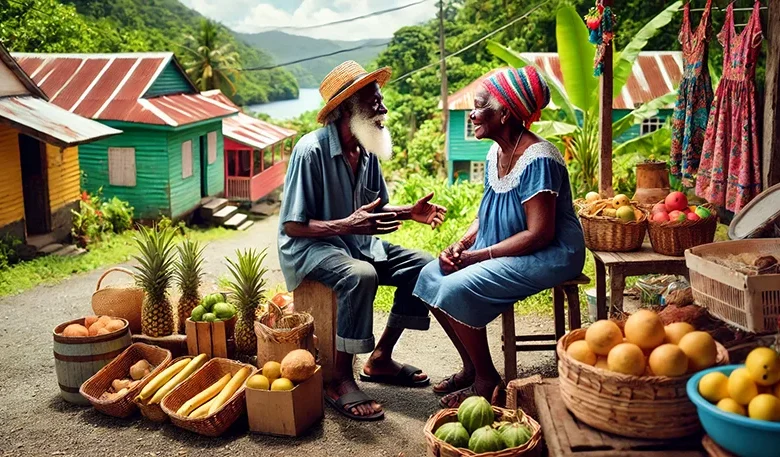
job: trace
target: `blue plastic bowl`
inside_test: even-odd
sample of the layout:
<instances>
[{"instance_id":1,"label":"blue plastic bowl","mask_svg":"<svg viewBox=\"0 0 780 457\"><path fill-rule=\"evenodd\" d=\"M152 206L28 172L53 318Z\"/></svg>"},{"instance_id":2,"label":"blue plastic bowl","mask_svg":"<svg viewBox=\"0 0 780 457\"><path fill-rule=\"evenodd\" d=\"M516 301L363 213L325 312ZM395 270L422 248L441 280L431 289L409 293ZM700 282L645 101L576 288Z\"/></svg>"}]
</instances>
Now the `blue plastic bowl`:
<instances>
[{"instance_id":1,"label":"blue plastic bowl","mask_svg":"<svg viewBox=\"0 0 780 457\"><path fill-rule=\"evenodd\" d=\"M725 449L741 457L761 457L780 456L780 423L756 420L723 411L702 397L698 391L698 385L701 378L708 373L718 371L728 376L735 369L744 365L728 365L708 369L700 372L691 377L687 383L686 388L687 394L696 407L699 418L706 433L718 444Z\"/></svg>"}]
</instances>

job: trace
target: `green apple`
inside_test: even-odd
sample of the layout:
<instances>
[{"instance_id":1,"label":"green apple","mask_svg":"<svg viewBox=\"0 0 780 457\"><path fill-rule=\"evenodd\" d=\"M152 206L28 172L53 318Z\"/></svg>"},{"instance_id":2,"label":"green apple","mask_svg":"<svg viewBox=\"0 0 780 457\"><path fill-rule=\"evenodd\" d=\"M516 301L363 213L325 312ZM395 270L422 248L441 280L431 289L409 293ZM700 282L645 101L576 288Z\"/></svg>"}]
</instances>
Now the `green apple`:
<instances>
[{"instance_id":1,"label":"green apple","mask_svg":"<svg viewBox=\"0 0 780 457\"><path fill-rule=\"evenodd\" d=\"M700 206L696 208L695 212L701 219L705 219L709 217L710 217L711 213L707 208Z\"/></svg>"}]
</instances>

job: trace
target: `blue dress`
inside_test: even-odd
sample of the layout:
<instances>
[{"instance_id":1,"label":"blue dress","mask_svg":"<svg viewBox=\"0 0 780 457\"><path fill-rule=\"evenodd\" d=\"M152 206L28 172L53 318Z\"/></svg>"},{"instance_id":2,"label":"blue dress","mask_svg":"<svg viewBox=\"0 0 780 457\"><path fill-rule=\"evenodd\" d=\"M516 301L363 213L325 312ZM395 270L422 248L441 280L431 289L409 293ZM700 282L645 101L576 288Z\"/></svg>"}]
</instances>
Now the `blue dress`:
<instances>
[{"instance_id":1,"label":"blue dress","mask_svg":"<svg viewBox=\"0 0 780 457\"><path fill-rule=\"evenodd\" d=\"M496 258L475 264L446 276L441 273L438 259L426 265L420 274L413 294L428 304L441 310L460 323L476 328L482 328L515 303L565 281L576 278L581 272L585 262L585 246L582 228L573 208L569 178L563 157L553 144L543 141L528 147L507 175L499 179L496 165L498 147L495 143L487 155L485 189L478 213L479 227L473 250L479 250L498 243L527 229L526 216L523 204L541 192L550 192L556 195L555 237L551 243L543 249L526 255Z\"/></svg>"}]
</instances>

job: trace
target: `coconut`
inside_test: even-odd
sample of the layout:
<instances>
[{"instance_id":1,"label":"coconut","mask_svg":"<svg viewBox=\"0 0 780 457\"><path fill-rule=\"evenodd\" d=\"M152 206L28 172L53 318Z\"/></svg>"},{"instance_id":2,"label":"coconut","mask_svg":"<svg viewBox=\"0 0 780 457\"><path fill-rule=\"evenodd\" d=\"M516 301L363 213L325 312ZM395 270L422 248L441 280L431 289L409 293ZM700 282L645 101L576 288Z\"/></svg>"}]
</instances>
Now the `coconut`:
<instances>
[{"instance_id":1,"label":"coconut","mask_svg":"<svg viewBox=\"0 0 780 457\"><path fill-rule=\"evenodd\" d=\"M292 351L285 356L281 363L281 376L297 383L303 382L313 375L316 369L316 365L314 357L309 351L302 349L298 349Z\"/></svg>"}]
</instances>

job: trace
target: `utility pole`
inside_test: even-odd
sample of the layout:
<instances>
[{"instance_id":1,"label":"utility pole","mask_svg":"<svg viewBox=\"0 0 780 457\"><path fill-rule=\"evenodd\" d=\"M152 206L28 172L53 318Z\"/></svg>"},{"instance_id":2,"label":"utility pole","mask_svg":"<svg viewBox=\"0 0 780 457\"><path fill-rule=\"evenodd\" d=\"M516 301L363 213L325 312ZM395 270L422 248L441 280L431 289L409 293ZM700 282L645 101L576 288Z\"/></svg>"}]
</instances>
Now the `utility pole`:
<instances>
[{"instance_id":1,"label":"utility pole","mask_svg":"<svg viewBox=\"0 0 780 457\"><path fill-rule=\"evenodd\" d=\"M444 6L445 0L439 0L439 28L440 35L439 39L440 53L441 90L442 110L442 130L446 135L448 122L448 85L446 69L445 52L444 19Z\"/></svg>"}]
</instances>

